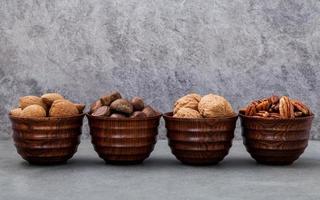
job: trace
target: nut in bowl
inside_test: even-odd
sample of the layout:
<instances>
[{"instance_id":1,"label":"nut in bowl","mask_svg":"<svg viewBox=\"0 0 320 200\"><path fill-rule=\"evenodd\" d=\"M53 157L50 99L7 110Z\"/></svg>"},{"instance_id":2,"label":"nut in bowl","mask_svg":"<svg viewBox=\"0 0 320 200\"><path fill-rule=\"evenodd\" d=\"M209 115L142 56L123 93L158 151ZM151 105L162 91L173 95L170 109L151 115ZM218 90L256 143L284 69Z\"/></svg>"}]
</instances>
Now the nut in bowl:
<instances>
[{"instance_id":1,"label":"nut in bowl","mask_svg":"<svg viewBox=\"0 0 320 200\"><path fill-rule=\"evenodd\" d=\"M21 157L31 164L46 165L59 164L64 163L74 155L80 142L80 138L84 114L78 110L73 109L78 107L66 99L61 99L62 95L55 93L49 93L44 95L45 97L58 96L60 99L50 99L50 102L43 99L42 97L30 96L21 97L19 103L19 108L15 108L10 111L9 116L12 123L13 134L13 138L17 151L21 156ZM68 102L61 105L56 102L62 100ZM84 107L83 103L77 105L81 105L82 111Z\"/></svg>"},{"instance_id":2,"label":"nut in bowl","mask_svg":"<svg viewBox=\"0 0 320 200\"><path fill-rule=\"evenodd\" d=\"M241 121L243 140L247 150L250 154L258 163L272 165L289 165L299 158L304 151L308 144L309 134L314 116L309 107L300 101L286 96L279 97L274 95L270 97L251 102L247 107L241 110L239 114Z\"/></svg>"},{"instance_id":3,"label":"nut in bowl","mask_svg":"<svg viewBox=\"0 0 320 200\"><path fill-rule=\"evenodd\" d=\"M192 93L178 99L174 105L173 112L171 112L164 114L165 124L167 131L168 142L172 152L178 160L185 164L194 165L206 165L219 163L228 153L232 145L232 141L234 137L234 131L236 126L237 114L233 112L231 105L225 98L217 95L209 94L202 97L200 95Z\"/></svg>"},{"instance_id":4,"label":"nut in bowl","mask_svg":"<svg viewBox=\"0 0 320 200\"><path fill-rule=\"evenodd\" d=\"M130 100L123 99L119 92L110 92L99 99L92 104L90 112L86 115L89 121L90 132L94 149L98 154L106 163L117 164L137 164L143 162L150 155L154 148L158 131L159 122L161 117L160 113L156 111L151 107L144 104L143 99L139 97L135 97ZM101 99L107 99L104 101Z\"/></svg>"}]
</instances>

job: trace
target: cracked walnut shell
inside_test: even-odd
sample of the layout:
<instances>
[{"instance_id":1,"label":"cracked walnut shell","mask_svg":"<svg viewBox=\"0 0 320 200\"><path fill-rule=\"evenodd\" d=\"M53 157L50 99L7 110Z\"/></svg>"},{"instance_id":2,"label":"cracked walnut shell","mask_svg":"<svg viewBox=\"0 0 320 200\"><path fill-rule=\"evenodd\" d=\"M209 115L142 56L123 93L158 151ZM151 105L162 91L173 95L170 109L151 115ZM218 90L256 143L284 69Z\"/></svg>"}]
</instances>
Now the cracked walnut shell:
<instances>
[{"instance_id":1,"label":"cracked walnut shell","mask_svg":"<svg viewBox=\"0 0 320 200\"><path fill-rule=\"evenodd\" d=\"M200 102L201 98L201 96L195 93L190 93L192 94L189 94L180 98L175 102L173 110L173 114L175 114L177 113L179 109L184 108L190 108L194 110L198 110L198 103Z\"/></svg>"},{"instance_id":2,"label":"cracked walnut shell","mask_svg":"<svg viewBox=\"0 0 320 200\"><path fill-rule=\"evenodd\" d=\"M201 115L206 118L219 117L226 116L230 116L234 115L234 113L231 105L224 97L217 95L212 94L208 94L208 95L203 96L200 101L198 107L198 109Z\"/></svg>"},{"instance_id":3,"label":"cracked walnut shell","mask_svg":"<svg viewBox=\"0 0 320 200\"><path fill-rule=\"evenodd\" d=\"M186 118L202 118L201 114L196 110L191 109L191 108L184 107L180 109L179 109L177 113L173 115L173 117Z\"/></svg>"}]
</instances>

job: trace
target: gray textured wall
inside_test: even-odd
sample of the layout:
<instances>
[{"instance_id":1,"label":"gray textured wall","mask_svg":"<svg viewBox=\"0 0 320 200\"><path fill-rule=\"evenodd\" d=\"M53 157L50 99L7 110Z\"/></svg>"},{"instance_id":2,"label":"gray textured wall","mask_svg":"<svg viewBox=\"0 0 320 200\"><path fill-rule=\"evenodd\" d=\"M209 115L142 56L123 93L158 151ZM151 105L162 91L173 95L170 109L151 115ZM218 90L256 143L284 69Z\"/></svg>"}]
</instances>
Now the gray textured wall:
<instances>
[{"instance_id":1,"label":"gray textured wall","mask_svg":"<svg viewBox=\"0 0 320 200\"><path fill-rule=\"evenodd\" d=\"M203 94L211 92L223 95L232 102L234 109L242 107L250 100L275 93L286 94L301 99L310 105L315 113L320 110L319 98L320 94L320 0L303 1L275 0L271 1L227 0L112 0L0 0L0 124L1 138L8 138L10 125L6 115L9 109L16 104L19 96L30 94L38 95L46 91L58 91L75 101L89 103L106 91L117 89L127 96L140 95L161 111L169 111L175 99L191 91ZM320 121L316 118L312 131L312 138L320 139Z\"/></svg>"}]
</instances>

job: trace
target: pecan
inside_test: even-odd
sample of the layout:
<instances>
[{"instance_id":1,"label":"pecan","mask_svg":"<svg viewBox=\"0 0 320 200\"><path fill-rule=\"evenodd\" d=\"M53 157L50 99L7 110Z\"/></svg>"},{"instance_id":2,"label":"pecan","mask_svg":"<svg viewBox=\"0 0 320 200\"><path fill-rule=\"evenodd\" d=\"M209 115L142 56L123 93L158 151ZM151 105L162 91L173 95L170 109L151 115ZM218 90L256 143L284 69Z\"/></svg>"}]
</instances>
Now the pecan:
<instances>
[{"instance_id":1,"label":"pecan","mask_svg":"<svg viewBox=\"0 0 320 200\"><path fill-rule=\"evenodd\" d=\"M257 112L256 108L257 102L252 102L247 108L245 112L245 115L250 116L252 116L256 114Z\"/></svg>"},{"instance_id":2,"label":"pecan","mask_svg":"<svg viewBox=\"0 0 320 200\"><path fill-rule=\"evenodd\" d=\"M281 118L280 114L278 113L269 113L269 117L272 118Z\"/></svg>"},{"instance_id":3,"label":"pecan","mask_svg":"<svg viewBox=\"0 0 320 200\"><path fill-rule=\"evenodd\" d=\"M280 98L279 109L281 118L294 118L294 108L291 102L287 96L284 96Z\"/></svg>"},{"instance_id":4,"label":"pecan","mask_svg":"<svg viewBox=\"0 0 320 200\"><path fill-rule=\"evenodd\" d=\"M269 108L271 104L268 99L265 99L261 101L256 107L257 112L261 111L265 111L269 110Z\"/></svg>"},{"instance_id":5,"label":"pecan","mask_svg":"<svg viewBox=\"0 0 320 200\"><path fill-rule=\"evenodd\" d=\"M271 104L278 104L280 99L279 96L274 95L270 97Z\"/></svg>"},{"instance_id":6,"label":"pecan","mask_svg":"<svg viewBox=\"0 0 320 200\"><path fill-rule=\"evenodd\" d=\"M303 112L294 112L295 117L298 117L303 116Z\"/></svg>"},{"instance_id":7,"label":"pecan","mask_svg":"<svg viewBox=\"0 0 320 200\"><path fill-rule=\"evenodd\" d=\"M254 115L257 115L255 116L268 117L269 115L270 114L266 111L260 111Z\"/></svg>"},{"instance_id":8,"label":"pecan","mask_svg":"<svg viewBox=\"0 0 320 200\"><path fill-rule=\"evenodd\" d=\"M279 112L279 103L275 104L271 105L271 106L269 110L269 112Z\"/></svg>"},{"instance_id":9,"label":"pecan","mask_svg":"<svg viewBox=\"0 0 320 200\"><path fill-rule=\"evenodd\" d=\"M310 111L308 107L300 101L299 101L295 99L292 99L290 100L295 109L301 112L305 115L309 115L310 113Z\"/></svg>"}]
</instances>

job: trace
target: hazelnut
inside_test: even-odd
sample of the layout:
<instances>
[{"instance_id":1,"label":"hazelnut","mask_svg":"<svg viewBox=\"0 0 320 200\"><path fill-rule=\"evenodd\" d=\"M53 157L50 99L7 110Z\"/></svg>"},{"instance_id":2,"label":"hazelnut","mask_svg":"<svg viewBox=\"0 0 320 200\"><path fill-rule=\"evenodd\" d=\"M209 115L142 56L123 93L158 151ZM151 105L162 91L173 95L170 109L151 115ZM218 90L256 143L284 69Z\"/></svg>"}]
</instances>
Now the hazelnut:
<instances>
[{"instance_id":1,"label":"hazelnut","mask_svg":"<svg viewBox=\"0 0 320 200\"><path fill-rule=\"evenodd\" d=\"M130 115L133 111L133 107L130 102L124 99L118 99L113 102L112 102L110 106L111 110L115 111L116 112L124 113Z\"/></svg>"},{"instance_id":2,"label":"hazelnut","mask_svg":"<svg viewBox=\"0 0 320 200\"><path fill-rule=\"evenodd\" d=\"M110 118L127 118L124 114L116 113L112 113L114 114L110 115Z\"/></svg>"},{"instance_id":3,"label":"hazelnut","mask_svg":"<svg viewBox=\"0 0 320 200\"><path fill-rule=\"evenodd\" d=\"M152 117L157 115L160 114L151 107L152 106L147 106L141 111L146 114L147 117Z\"/></svg>"},{"instance_id":4,"label":"hazelnut","mask_svg":"<svg viewBox=\"0 0 320 200\"><path fill-rule=\"evenodd\" d=\"M110 114L110 108L107 106L103 106L99 108L97 110L91 114L93 115L91 116L109 116Z\"/></svg>"},{"instance_id":5,"label":"hazelnut","mask_svg":"<svg viewBox=\"0 0 320 200\"><path fill-rule=\"evenodd\" d=\"M90 113L92 113L102 106L101 100L100 99L91 104L90 109Z\"/></svg>"},{"instance_id":6,"label":"hazelnut","mask_svg":"<svg viewBox=\"0 0 320 200\"><path fill-rule=\"evenodd\" d=\"M142 98L138 97L134 97L133 99L132 97L131 104L132 104L135 111L139 111L143 110L144 106L144 102Z\"/></svg>"},{"instance_id":7,"label":"hazelnut","mask_svg":"<svg viewBox=\"0 0 320 200\"><path fill-rule=\"evenodd\" d=\"M103 106L110 106L110 104L114 101L118 99L121 99L122 98L120 93L116 91L112 92L111 93L104 96L100 98L100 100Z\"/></svg>"},{"instance_id":8,"label":"hazelnut","mask_svg":"<svg viewBox=\"0 0 320 200\"><path fill-rule=\"evenodd\" d=\"M143 112L141 111L137 111L133 112L133 114L129 117L132 118L144 118L148 116Z\"/></svg>"}]
</instances>

